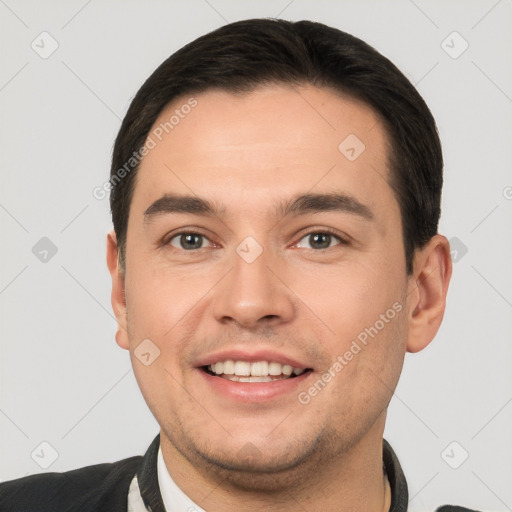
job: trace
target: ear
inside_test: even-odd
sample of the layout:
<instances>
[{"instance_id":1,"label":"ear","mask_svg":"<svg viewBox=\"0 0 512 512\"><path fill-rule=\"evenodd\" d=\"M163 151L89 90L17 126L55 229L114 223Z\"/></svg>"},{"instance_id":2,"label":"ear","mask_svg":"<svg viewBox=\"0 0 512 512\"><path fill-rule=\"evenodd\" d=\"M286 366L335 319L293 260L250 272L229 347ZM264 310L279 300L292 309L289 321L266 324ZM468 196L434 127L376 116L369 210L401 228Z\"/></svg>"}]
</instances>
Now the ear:
<instances>
[{"instance_id":1,"label":"ear","mask_svg":"<svg viewBox=\"0 0 512 512\"><path fill-rule=\"evenodd\" d=\"M448 239L441 235L435 235L424 248L416 251L414 259L414 270L409 282L409 327L407 345L407 351L413 353L422 350L430 343L437 333L444 315L447 292L452 272L452 264Z\"/></svg>"},{"instance_id":2,"label":"ear","mask_svg":"<svg viewBox=\"0 0 512 512\"><path fill-rule=\"evenodd\" d=\"M127 330L127 319L125 293L125 281L123 273L119 265L117 238L115 233L112 229L107 235L107 265L111 276L112 282L111 303L117 320L118 326L116 334L116 342L122 348L129 350L129 342Z\"/></svg>"}]
</instances>

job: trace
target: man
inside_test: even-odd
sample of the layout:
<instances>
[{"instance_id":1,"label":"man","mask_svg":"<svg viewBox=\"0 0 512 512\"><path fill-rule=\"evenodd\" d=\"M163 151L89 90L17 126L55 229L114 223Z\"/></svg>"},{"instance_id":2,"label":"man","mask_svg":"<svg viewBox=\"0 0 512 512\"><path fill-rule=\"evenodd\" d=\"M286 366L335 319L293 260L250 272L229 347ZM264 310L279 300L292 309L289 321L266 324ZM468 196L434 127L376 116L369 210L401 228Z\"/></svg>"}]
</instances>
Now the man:
<instances>
[{"instance_id":1,"label":"man","mask_svg":"<svg viewBox=\"0 0 512 512\"><path fill-rule=\"evenodd\" d=\"M232 23L192 42L167 59L140 88L125 117L114 147L110 184L114 231L107 236L107 260L112 279L112 304L118 321L117 344L130 351L134 372L146 401L161 429L145 456L58 474L35 475L0 485L1 511L253 511L407 511L408 486L396 456L383 437L387 407L400 376L405 352L421 351L434 338L442 320L452 268L448 240L437 232L442 182L442 153L433 117L417 91L392 63L355 37L318 23L260 19ZM447 506L441 510L469 510Z\"/></svg>"}]
</instances>

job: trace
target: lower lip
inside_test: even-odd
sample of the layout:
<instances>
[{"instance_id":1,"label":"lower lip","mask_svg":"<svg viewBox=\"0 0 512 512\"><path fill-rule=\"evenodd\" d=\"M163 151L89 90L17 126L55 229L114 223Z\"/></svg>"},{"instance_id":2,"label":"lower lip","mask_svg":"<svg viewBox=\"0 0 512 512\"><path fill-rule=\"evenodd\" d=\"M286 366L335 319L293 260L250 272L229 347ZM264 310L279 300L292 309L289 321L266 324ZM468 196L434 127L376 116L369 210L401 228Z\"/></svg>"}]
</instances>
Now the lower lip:
<instances>
[{"instance_id":1,"label":"lower lip","mask_svg":"<svg viewBox=\"0 0 512 512\"><path fill-rule=\"evenodd\" d=\"M228 398L244 402L263 402L282 397L286 395L297 391L297 387L307 379L312 372L308 371L296 377L258 383L238 382L211 375L202 369L198 369L207 383L214 391L228 397Z\"/></svg>"}]
</instances>

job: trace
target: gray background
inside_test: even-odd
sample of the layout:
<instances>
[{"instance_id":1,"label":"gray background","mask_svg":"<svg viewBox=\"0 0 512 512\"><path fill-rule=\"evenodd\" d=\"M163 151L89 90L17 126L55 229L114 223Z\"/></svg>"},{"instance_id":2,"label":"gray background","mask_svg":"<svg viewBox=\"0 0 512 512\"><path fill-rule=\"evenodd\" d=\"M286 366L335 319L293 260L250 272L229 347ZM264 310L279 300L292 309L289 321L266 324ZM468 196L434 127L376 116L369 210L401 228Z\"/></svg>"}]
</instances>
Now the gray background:
<instances>
[{"instance_id":1,"label":"gray background","mask_svg":"<svg viewBox=\"0 0 512 512\"><path fill-rule=\"evenodd\" d=\"M0 479L4 480L44 471L60 471L143 453L158 429L135 383L128 355L114 343L115 325L110 304L110 279L105 262L105 235L111 226L107 199L95 200L91 190L107 181L112 143L131 98L147 76L167 56L192 39L227 22L250 17L280 17L291 20L310 19L325 22L363 38L393 60L416 85L435 115L443 142L446 162L441 232L452 240L455 264L444 323L434 343L422 353L407 356L403 375L390 407L386 436L397 452L409 481L411 511L430 510L442 503L453 502L487 510L512 509L512 268L510 264L512 251L512 66L512 4L510 0L450 1L259 1L206 0L163 2L78 0L58 2L0 0L1 28L1 158L0 221L2 226L0 291L1 327ZM46 236L58 250L53 256L47 241L38 242ZM56 40L58 47L52 55L47 54Z\"/></svg>"}]
</instances>

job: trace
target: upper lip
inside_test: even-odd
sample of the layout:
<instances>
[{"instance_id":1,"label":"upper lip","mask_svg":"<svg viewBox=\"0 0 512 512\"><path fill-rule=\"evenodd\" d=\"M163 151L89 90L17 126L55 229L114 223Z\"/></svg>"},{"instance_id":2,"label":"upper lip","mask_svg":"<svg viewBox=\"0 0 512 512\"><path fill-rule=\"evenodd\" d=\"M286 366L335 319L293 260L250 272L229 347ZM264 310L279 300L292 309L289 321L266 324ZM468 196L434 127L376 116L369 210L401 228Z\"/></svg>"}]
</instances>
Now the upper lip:
<instances>
[{"instance_id":1,"label":"upper lip","mask_svg":"<svg viewBox=\"0 0 512 512\"><path fill-rule=\"evenodd\" d=\"M308 369L310 366L292 357L282 354L271 349L247 350L249 349L227 349L209 354L198 360L197 366L201 367L228 360L238 361L257 362L261 361L276 362L285 365L289 365L295 368Z\"/></svg>"}]
</instances>

